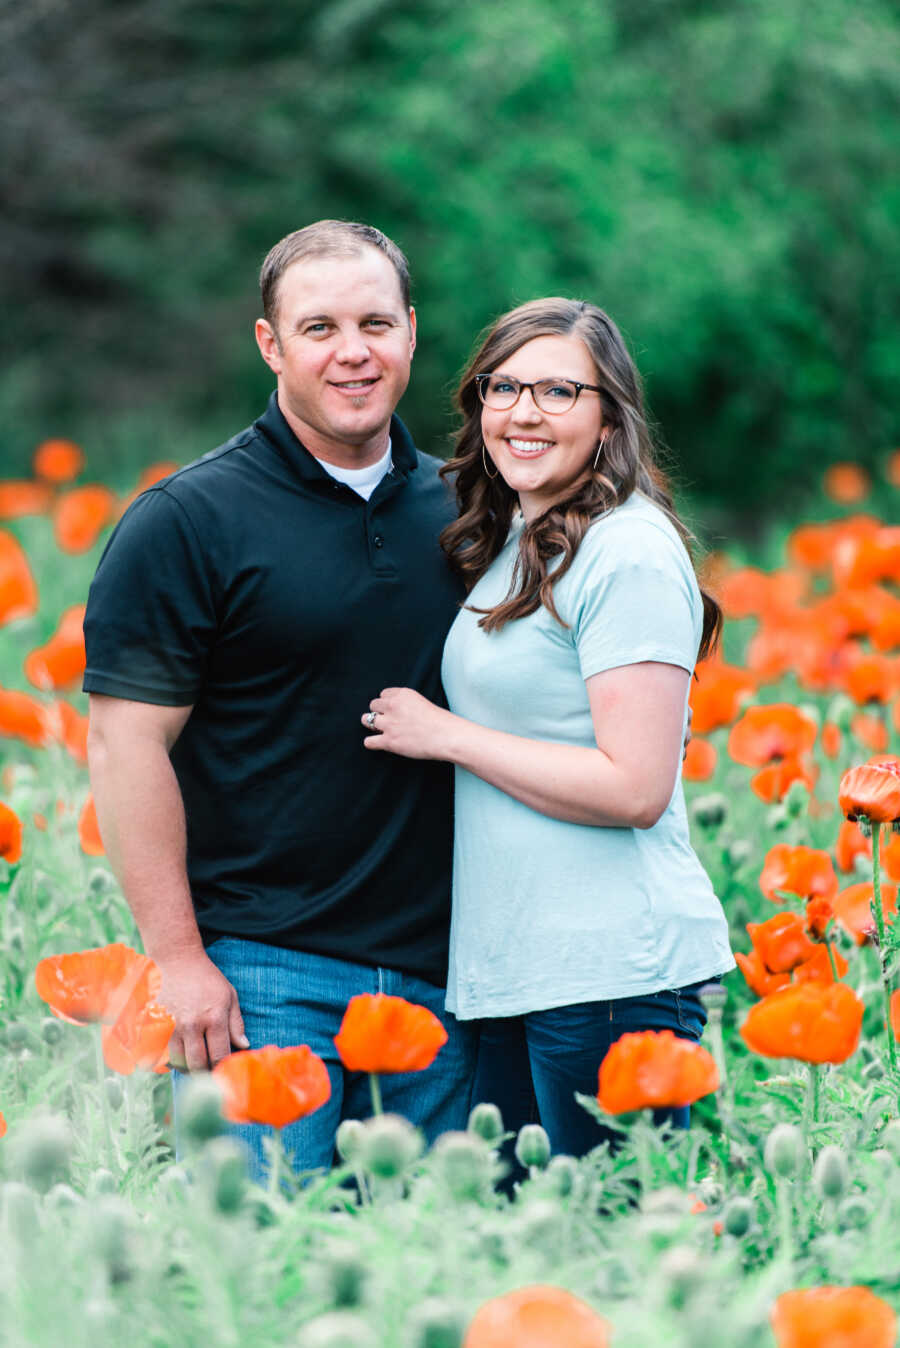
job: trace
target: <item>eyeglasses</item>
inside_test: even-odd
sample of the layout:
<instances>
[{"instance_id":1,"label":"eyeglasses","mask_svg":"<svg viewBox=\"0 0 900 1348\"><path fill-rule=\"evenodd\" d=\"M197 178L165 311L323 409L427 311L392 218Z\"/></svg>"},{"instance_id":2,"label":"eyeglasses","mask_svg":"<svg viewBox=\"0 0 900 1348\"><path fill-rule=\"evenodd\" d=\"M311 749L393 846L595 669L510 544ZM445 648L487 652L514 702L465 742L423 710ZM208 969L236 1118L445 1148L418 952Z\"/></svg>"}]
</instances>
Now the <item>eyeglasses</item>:
<instances>
[{"instance_id":1,"label":"eyeglasses","mask_svg":"<svg viewBox=\"0 0 900 1348\"><path fill-rule=\"evenodd\" d=\"M505 375L493 373L485 373L474 376L479 398L484 405L494 410L509 410L517 403L524 389L530 389L535 404L542 411L549 414L560 414L572 409L583 389L603 393L601 388L572 380L548 378L529 383Z\"/></svg>"}]
</instances>

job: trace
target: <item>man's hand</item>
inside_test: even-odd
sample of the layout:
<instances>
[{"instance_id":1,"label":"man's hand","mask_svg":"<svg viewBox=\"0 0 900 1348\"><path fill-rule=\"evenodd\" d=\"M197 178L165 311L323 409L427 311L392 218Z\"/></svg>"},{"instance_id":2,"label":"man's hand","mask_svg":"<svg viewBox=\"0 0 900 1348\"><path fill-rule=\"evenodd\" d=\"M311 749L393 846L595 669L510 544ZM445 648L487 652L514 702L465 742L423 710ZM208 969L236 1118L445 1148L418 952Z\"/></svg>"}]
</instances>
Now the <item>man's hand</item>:
<instances>
[{"instance_id":1,"label":"man's hand","mask_svg":"<svg viewBox=\"0 0 900 1348\"><path fill-rule=\"evenodd\" d=\"M181 1071L209 1070L232 1052L232 1048L245 1049L249 1047L235 989L205 953L203 952L158 962L163 977L159 1000L176 1020L176 1027L169 1044L169 1062Z\"/></svg>"}]
</instances>

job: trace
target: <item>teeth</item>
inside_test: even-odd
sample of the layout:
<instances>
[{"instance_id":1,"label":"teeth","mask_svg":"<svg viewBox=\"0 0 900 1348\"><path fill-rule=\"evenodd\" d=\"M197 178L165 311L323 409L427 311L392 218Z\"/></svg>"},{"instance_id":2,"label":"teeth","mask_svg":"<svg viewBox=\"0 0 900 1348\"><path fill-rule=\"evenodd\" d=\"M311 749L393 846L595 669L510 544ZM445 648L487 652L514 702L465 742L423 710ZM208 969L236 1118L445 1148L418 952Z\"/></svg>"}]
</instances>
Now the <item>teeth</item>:
<instances>
[{"instance_id":1,"label":"teeth","mask_svg":"<svg viewBox=\"0 0 900 1348\"><path fill-rule=\"evenodd\" d=\"M547 441L543 442L525 441L510 438L509 443L517 452L537 454L551 447L554 442Z\"/></svg>"},{"instance_id":2,"label":"teeth","mask_svg":"<svg viewBox=\"0 0 900 1348\"><path fill-rule=\"evenodd\" d=\"M351 381L340 383L336 386L353 391L358 389L370 387L375 382L373 378L367 380Z\"/></svg>"}]
</instances>

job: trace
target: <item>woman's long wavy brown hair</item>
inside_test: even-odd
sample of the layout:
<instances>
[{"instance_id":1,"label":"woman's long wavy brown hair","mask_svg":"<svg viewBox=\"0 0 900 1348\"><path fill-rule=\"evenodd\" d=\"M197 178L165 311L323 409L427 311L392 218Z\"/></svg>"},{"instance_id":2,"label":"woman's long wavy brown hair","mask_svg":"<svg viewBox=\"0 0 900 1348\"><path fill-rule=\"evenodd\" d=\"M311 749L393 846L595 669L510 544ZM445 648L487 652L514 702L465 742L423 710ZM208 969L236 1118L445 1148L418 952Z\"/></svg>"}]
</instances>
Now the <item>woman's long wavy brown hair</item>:
<instances>
[{"instance_id":1,"label":"woman's long wavy brown hair","mask_svg":"<svg viewBox=\"0 0 900 1348\"><path fill-rule=\"evenodd\" d=\"M601 309L586 302L555 297L528 302L501 316L490 328L465 369L454 401L464 421L456 437L454 457L441 468L441 476L453 476L460 516L440 535L440 544L469 591L504 547L518 499L499 473L490 478L484 470L481 407L474 376L495 371L524 344L543 335L575 336L584 342L595 365L606 432L597 466L523 529L509 592L501 603L483 613L478 625L488 631L499 630L509 621L532 613L542 604L562 623L553 599L553 588L569 569L590 523L639 491L662 509L676 528L691 558L693 538L676 513L665 476L655 463L651 437L644 413L641 380L617 327ZM704 614L699 659L714 649L722 623L721 609L712 597L701 589ZM559 564L549 571L548 562L560 557Z\"/></svg>"}]
</instances>

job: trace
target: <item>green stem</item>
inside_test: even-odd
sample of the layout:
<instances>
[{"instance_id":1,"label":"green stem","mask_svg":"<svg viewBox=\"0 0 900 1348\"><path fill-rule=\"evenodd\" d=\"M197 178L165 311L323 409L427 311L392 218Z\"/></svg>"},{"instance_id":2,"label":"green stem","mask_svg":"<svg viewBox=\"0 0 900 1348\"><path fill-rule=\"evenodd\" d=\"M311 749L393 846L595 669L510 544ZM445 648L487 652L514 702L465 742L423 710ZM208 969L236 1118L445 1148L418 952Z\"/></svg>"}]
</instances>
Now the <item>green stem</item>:
<instances>
[{"instance_id":1,"label":"green stem","mask_svg":"<svg viewBox=\"0 0 900 1348\"><path fill-rule=\"evenodd\" d=\"M792 1201L789 1189L789 1181L783 1177L779 1177L776 1182L776 1197L780 1238L780 1254L785 1266L787 1286L792 1286L793 1262L793 1222Z\"/></svg>"},{"instance_id":2,"label":"green stem","mask_svg":"<svg viewBox=\"0 0 900 1348\"><path fill-rule=\"evenodd\" d=\"M380 1083L377 1073L371 1072L369 1076L370 1089L373 1114L377 1116L383 1114L383 1108Z\"/></svg>"},{"instance_id":3,"label":"green stem","mask_svg":"<svg viewBox=\"0 0 900 1348\"><path fill-rule=\"evenodd\" d=\"M95 1058L107 1144L107 1149L111 1168L115 1173L118 1168L108 1097L106 1091L106 1069L102 1046L102 1025L98 1020L93 1027L93 1032L95 1051Z\"/></svg>"},{"instance_id":4,"label":"green stem","mask_svg":"<svg viewBox=\"0 0 900 1348\"><path fill-rule=\"evenodd\" d=\"M269 1178L269 1193L274 1197L279 1194L281 1175L281 1163L282 1147L281 1130L275 1127L273 1131L271 1155L271 1164Z\"/></svg>"},{"instance_id":5,"label":"green stem","mask_svg":"<svg viewBox=\"0 0 900 1348\"><path fill-rule=\"evenodd\" d=\"M808 1122L813 1125L818 1122L820 1097L821 1069L819 1064L811 1062L807 1064L809 1073L809 1087L807 1099Z\"/></svg>"},{"instance_id":6,"label":"green stem","mask_svg":"<svg viewBox=\"0 0 900 1348\"><path fill-rule=\"evenodd\" d=\"M832 971L834 981L839 982L840 978L831 942L826 935L824 941Z\"/></svg>"},{"instance_id":7,"label":"green stem","mask_svg":"<svg viewBox=\"0 0 900 1348\"><path fill-rule=\"evenodd\" d=\"M873 860L873 898L872 909L875 920L878 939L885 1013L885 1022L888 1044L888 1053L892 1075L897 1073L896 1049L891 1024L890 1010L891 992L889 973L885 956L886 932L883 909L880 874L880 853L881 823L873 823L872 828Z\"/></svg>"},{"instance_id":8,"label":"green stem","mask_svg":"<svg viewBox=\"0 0 900 1348\"><path fill-rule=\"evenodd\" d=\"M650 1121L652 1115L647 1111L645 1118L641 1118L636 1121L633 1130L633 1134L642 1198L648 1195L652 1187L652 1168L649 1151L649 1136L652 1125Z\"/></svg>"}]
</instances>

